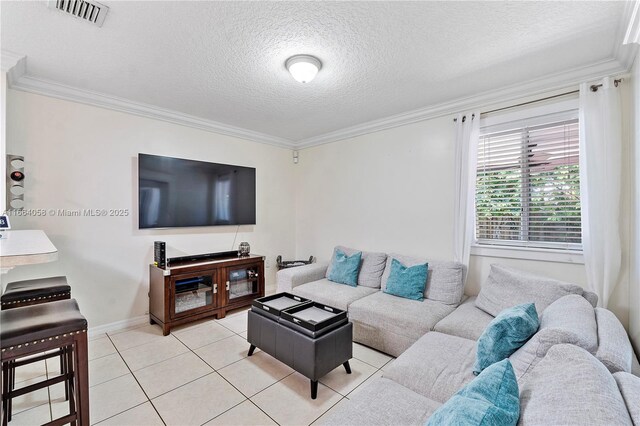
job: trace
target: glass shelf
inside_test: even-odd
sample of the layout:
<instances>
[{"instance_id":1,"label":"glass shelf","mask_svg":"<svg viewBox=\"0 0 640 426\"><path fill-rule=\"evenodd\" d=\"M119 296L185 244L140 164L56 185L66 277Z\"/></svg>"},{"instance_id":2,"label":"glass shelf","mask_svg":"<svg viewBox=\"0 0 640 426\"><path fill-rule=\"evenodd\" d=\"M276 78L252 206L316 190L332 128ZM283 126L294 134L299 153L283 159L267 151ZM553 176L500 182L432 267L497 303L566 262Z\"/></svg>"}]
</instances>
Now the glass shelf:
<instances>
[{"instance_id":1,"label":"glass shelf","mask_svg":"<svg viewBox=\"0 0 640 426\"><path fill-rule=\"evenodd\" d=\"M175 313L179 313L199 308L213 304L213 285L211 276L201 276L199 277L187 278L175 281Z\"/></svg>"},{"instance_id":2,"label":"glass shelf","mask_svg":"<svg viewBox=\"0 0 640 426\"><path fill-rule=\"evenodd\" d=\"M257 294L259 291L259 286L258 267L253 266L242 268L229 270L228 277L229 278L228 295L229 300L236 299L247 296Z\"/></svg>"}]
</instances>

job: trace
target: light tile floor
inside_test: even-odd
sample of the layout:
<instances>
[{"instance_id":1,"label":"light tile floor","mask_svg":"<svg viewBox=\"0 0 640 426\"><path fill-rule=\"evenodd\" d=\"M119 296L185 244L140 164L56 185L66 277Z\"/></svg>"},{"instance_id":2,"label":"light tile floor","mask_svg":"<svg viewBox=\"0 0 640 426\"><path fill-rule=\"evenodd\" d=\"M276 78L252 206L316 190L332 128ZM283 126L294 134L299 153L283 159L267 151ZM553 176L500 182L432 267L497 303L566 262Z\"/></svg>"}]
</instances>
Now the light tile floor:
<instances>
[{"instance_id":1,"label":"light tile floor","mask_svg":"<svg viewBox=\"0 0 640 426\"><path fill-rule=\"evenodd\" d=\"M309 425L357 392L369 381L382 375L383 369L394 358L354 342L354 358L350 361L352 374L346 375L342 365L321 379L316 400L310 398L309 380L258 349L252 357L247 357L248 344L246 340L247 310L241 310L219 320L207 320L176 328L169 336L164 337L158 325L147 325L132 329L93 337L89 342L90 410L92 424L125 426L184 425ZM68 404L64 399L64 388L62 384L14 399L14 416L9 426L41 424L68 413ZM16 372L17 388L59 374L59 362L56 357L48 360L19 368Z\"/></svg>"}]
</instances>

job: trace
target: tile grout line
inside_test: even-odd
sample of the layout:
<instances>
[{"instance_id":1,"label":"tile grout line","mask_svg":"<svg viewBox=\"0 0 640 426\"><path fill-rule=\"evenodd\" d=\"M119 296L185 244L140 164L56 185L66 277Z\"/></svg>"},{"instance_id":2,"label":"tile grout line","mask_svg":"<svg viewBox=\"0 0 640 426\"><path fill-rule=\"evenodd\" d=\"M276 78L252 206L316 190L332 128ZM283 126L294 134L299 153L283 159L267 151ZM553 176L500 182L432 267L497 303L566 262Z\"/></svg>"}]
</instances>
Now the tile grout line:
<instances>
[{"instance_id":1,"label":"tile grout line","mask_svg":"<svg viewBox=\"0 0 640 426\"><path fill-rule=\"evenodd\" d=\"M186 353L191 352L197 357L203 361L206 365L210 367L213 371L196 378L185 383L175 388L169 390L150 399L147 393L139 382L137 378L134 373L126 362L113 342L112 343L119 355L123 360L123 361L147 398L149 400L144 402L150 402L154 409L165 425L166 425L163 418L157 410L152 400L155 399L166 394L196 381L211 374L216 373L226 381L228 382L223 376L218 373L216 369L211 366L205 361L187 345L183 342L175 335L171 334L171 335L188 349L187 351L181 354L174 356L168 358L135 371L140 371L146 368L151 366L156 365L167 360L175 358ZM229 336L210 343L212 344L234 336ZM127 411L131 409L131 408L122 412L109 417L110 418ZM138 345L131 348L127 348L126 351L133 348L142 346L143 345ZM245 400L248 399L243 393L238 390L242 396L245 396ZM197 326L198 327L206 323L204 323ZM230 383L231 386L235 387ZM200 349L200 347L195 349ZM101 420L102 423L104 420ZM208 345L204 345L203 347Z\"/></svg>"},{"instance_id":2,"label":"tile grout line","mask_svg":"<svg viewBox=\"0 0 640 426\"><path fill-rule=\"evenodd\" d=\"M147 399L147 401L130 408L100 421L102 422L108 419L125 412L129 410L145 403L145 402L149 402L160 419L165 426L166 426L166 423L151 401L151 400L133 372L120 353L119 349L116 346L108 333L106 333L109 340L116 350L116 352L123 362L129 371L131 375Z\"/></svg>"},{"instance_id":3,"label":"tile grout line","mask_svg":"<svg viewBox=\"0 0 640 426\"><path fill-rule=\"evenodd\" d=\"M229 411L239 405L246 401L250 401L254 405L269 418L279 425L279 424L251 400L250 398L254 396L277 383L292 374L293 372L287 375L281 379L261 390L252 396L247 396L221 374L196 353L192 350L194 354L209 366L224 380L237 391L245 398L244 400L214 417L206 421L205 423L209 422ZM221 368L222 369L234 364L247 358L248 356L233 362ZM237 335L240 334L233 332Z\"/></svg>"},{"instance_id":4,"label":"tile grout line","mask_svg":"<svg viewBox=\"0 0 640 426\"><path fill-rule=\"evenodd\" d=\"M264 414L270 419L277 425L280 426L280 423L279 423L274 419L260 407L253 401L249 398L248 401L252 404L260 411Z\"/></svg>"},{"instance_id":5,"label":"tile grout line","mask_svg":"<svg viewBox=\"0 0 640 426\"><path fill-rule=\"evenodd\" d=\"M203 423L209 422L221 416L237 407L246 401L248 401L274 423L280 424L255 403L252 398L284 380L294 374L295 370L251 396L247 396L228 380L219 371L240 361L247 359L247 356L216 369L196 353L195 351L211 344L217 343L234 336L238 336L246 342L246 337L240 334L246 333L246 330L237 332L221 323L216 318L210 321L206 321L189 329L195 329L205 325L210 322L220 325L233 334L197 348L192 348L180 339L179 334L170 333L174 338L188 349L182 353L157 362L136 370L138 371L191 352L206 365L212 369L213 371L181 385L175 388L154 397L154 399L192 383L202 378L215 373L243 396L243 400ZM137 405L100 421L100 423L149 402L160 419L166 426L166 423L158 411L152 400L142 386L135 375L134 372L124 359L120 350L118 349L109 333L105 333L105 337L109 339L119 356L138 385L147 399L147 400ZM393 361L393 358L386 362L382 367L378 367L357 357L353 357L376 370L366 377L363 382L345 395L323 383L321 384L341 397L337 402L324 411L309 424L312 424L329 411L344 399L350 400L347 395L352 393L390 362ZM136 348L152 342L147 342L142 344L133 346L124 350ZM124 331L132 331L145 326L141 326ZM100 383L101 384L108 382L124 376L125 375ZM52 414L51 399L49 398L51 416ZM108 354L94 359L99 359L113 354Z\"/></svg>"},{"instance_id":6,"label":"tile grout line","mask_svg":"<svg viewBox=\"0 0 640 426\"><path fill-rule=\"evenodd\" d=\"M245 398L244 400L226 410L214 417L204 422L203 425L217 418L248 400L251 403L275 423L279 425L274 419L265 412L250 399L252 397L246 395L218 371L247 358L247 356L226 365L218 369L215 368L194 351L208 345L206 345L196 348L191 348L179 338L179 336L171 334L186 347L190 351L212 369L214 373L215 373L231 386L241 395ZM219 324L234 334L232 335L210 343L210 345L235 336L239 336L245 340L247 339L239 334L247 331L245 330L239 333L226 327L223 324ZM292 372L281 379L261 390L252 396L254 396L277 383L295 372ZM219 321L218 319L214 319L213 322ZM201 325L206 324L204 321ZM193 328L199 327L197 326ZM187 385L185 384L181 386Z\"/></svg>"},{"instance_id":7,"label":"tile grout line","mask_svg":"<svg viewBox=\"0 0 640 426\"><path fill-rule=\"evenodd\" d=\"M386 365L394 359L392 359L386 362L383 366L379 367L361 359L356 357L356 356L351 357L355 359L356 359L372 367L377 369L378 370L380 369Z\"/></svg>"},{"instance_id":8,"label":"tile grout line","mask_svg":"<svg viewBox=\"0 0 640 426\"><path fill-rule=\"evenodd\" d=\"M248 397L247 400L252 404L260 411L264 414L275 423L275 424L280 426L280 424L273 418L267 413L250 398L252 398L270 387L278 383L293 374L294 374L295 371L294 371L273 384L268 386L264 389L255 394L251 397ZM242 338L248 343L247 338L238 333L235 334ZM245 330L240 333L244 333L248 331L247 330ZM255 348L257 349L262 352L259 348ZM244 358L242 359L248 358L248 356Z\"/></svg>"},{"instance_id":9,"label":"tile grout line","mask_svg":"<svg viewBox=\"0 0 640 426\"><path fill-rule=\"evenodd\" d=\"M219 371L209 364L190 348L189 349L204 362L208 365L224 380L235 389L246 399L213 418L208 420L205 423L209 422L217 418L246 401L248 401L275 423L277 425L281 425L254 402L250 399L254 396L262 392L272 386L288 377L294 373L293 371L281 379L261 390L252 396L250 397L247 396L242 392L225 377L219 373ZM219 370L223 369L249 357L247 356L239 360L233 362L220 368ZM236 335L242 338L246 341L246 338L239 334L248 331L244 329L242 332L238 333L232 330L231 331Z\"/></svg>"},{"instance_id":10,"label":"tile grout line","mask_svg":"<svg viewBox=\"0 0 640 426\"><path fill-rule=\"evenodd\" d=\"M339 399L336 403L332 405L319 416L314 419L310 424L309 422L309 426L313 425L315 422L323 416L329 411L343 400L347 398L343 396L343 397Z\"/></svg>"},{"instance_id":11,"label":"tile grout line","mask_svg":"<svg viewBox=\"0 0 640 426\"><path fill-rule=\"evenodd\" d=\"M321 384L341 397L337 402L324 411L309 424L309 426L311 425L335 406L344 399L350 400L347 396L353 392L376 373L381 370L382 367L377 367L365 361L355 357L352 357L376 369L375 371L368 376L367 376L365 380L348 393L344 395L319 380ZM292 375L296 373L295 369L294 371L281 379L270 385L248 398L249 401L274 422L279 425L280 424L254 402L251 398L252 398L261 393ZM242 332L238 333L234 331L235 334L246 340L246 337L240 335L248 330L243 330ZM240 361L238 360L220 369L225 368ZM393 357L383 365L384 366L393 360ZM214 419L218 417L225 413L221 413L220 415L215 417ZM241 360L248 358L246 357ZM224 378L219 372L219 374ZM212 419L208 421L214 420Z\"/></svg>"},{"instance_id":12,"label":"tile grout line","mask_svg":"<svg viewBox=\"0 0 640 426\"><path fill-rule=\"evenodd\" d=\"M16 412L15 409L12 409L12 417L26 412L36 408L38 408L50 403L49 393L47 393L48 397L46 402L28 407L28 408ZM48 378L46 367L46 364L45 366L45 374L41 375L17 382L15 384L17 389L21 389L17 387L17 385L18 385L31 380L38 379L44 376L46 381ZM48 386L47 388L47 392L48 392ZM28 386L30 385L25 385Z\"/></svg>"},{"instance_id":13,"label":"tile grout line","mask_svg":"<svg viewBox=\"0 0 640 426\"><path fill-rule=\"evenodd\" d=\"M346 395L344 395L345 398L350 399L349 396L350 395L363 385L377 373L383 370L379 369L378 369L368 377L361 383L357 386Z\"/></svg>"},{"instance_id":14,"label":"tile grout line","mask_svg":"<svg viewBox=\"0 0 640 426\"><path fill-rule=\"evenodd\" d=\"M121 412L108 417L96 423L91 424L91 426L99 425L102 424L108 420L112 419L112 418L125 413L143 405L147 403L150 403L150 401L145 401L141 403L127 409ZM161 421L166 425L167 424L163 422L165 421L160 417ZM152 407L154 406L151 403Z\"/></svg>"},{"instance_id":15,"label":"tile grout line","mask_svg":"<svg viewBox=\"0 0 640 426\"><path fill-rule=\"evenodd\" d=\"M347 393L343 394L339 391L333 388L327 384L322 382L323 381L319 380L317 381L322 384L326 387L337 393L339 395L343 397L347 397L347 395L354 391L366 381L379 371L381 369L376 369L373 373L369 374L364 380L353 389Z\"/></svg>"}]
</instances>

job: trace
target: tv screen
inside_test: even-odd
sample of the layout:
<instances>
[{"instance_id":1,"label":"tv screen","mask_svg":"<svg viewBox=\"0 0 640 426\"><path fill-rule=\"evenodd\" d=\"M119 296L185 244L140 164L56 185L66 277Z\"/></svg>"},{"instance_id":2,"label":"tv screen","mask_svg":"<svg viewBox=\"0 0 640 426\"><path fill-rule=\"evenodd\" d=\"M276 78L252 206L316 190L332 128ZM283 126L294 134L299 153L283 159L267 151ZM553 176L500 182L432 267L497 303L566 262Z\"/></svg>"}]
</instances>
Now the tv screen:
<instances>
[{"instance_id":1,"label":"tv screen","mask_svg":"<svg viewBox=\"0 0 640 426\"><path fill-rule=\"evenodd\" d=\"M139 228L160 228L256 224L256 183L255 168L166 157L140 153L138 157L139 189Z\"/></svg>"}]
</instances>

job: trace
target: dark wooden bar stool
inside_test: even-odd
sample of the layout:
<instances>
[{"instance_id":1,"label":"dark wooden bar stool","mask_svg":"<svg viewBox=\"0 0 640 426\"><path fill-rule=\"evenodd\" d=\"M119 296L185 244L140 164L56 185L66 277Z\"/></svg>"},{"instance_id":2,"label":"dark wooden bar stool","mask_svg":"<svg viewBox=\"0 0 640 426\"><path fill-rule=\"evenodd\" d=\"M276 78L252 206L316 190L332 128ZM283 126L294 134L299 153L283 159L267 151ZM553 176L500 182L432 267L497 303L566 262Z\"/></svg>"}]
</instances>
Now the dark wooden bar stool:
<instances>
[{"instance_id":1,"label":"dark wooden bar stool","mask_svg":"<svg viewBox=\"0 0 640 426\"><path fill-rule=\"evenodd\" d=\"M17 281L8 283L4 292L0 298L0 305L2 310L51 302L51 301L71 299L71 288L68 284L66 276L42 277L41 278ZM43 360L39 357L25 359L14 361L9 365L8 371L8 375L11 388L15 387L15 369L18 367ZM61 348L60 353L60 369L61 373L65 373L65 358L66 348ZM65 385L65 400L68 399L69 393L68 385ZM11 402L9 402L8 409L9 422L11 419Z\"/></svg>"},{"instance_id":2,"label":"dark wooden bar stool","mask_svg":"<svg viewBox=\"0 0 640 426\"><path fill-rule=\"evenodd\" d=\"M60 425L68 423L82 426L89 425L88 363L87 340L87 322L80 312L76 301L72 299L51 302L0 311L0 322L2 326L0 338L2 369L2 425L6 426L9 420L9 407L11 399L65 381L70 389L69 398L70 414L52 421L47 425ZM9 370L12 363L17 363L19 359L32 356L31 360L39 360L58 355L61 348L69 348L64 354L65 368L63 374L19 389L12 389L9 378ZM43 353L51 350L55 352L48 354Z\"/></svg>"},{"instance_id":3,"label":"dark wooden bar stool","mask_svg":"<svg viewBox=\"0 0 640 426\"><path fill-rule=\"evenodd\" d=\"M4 292L0 298L0 302L2 310L49 302L57 300L70 299L71 295L71 288L68 284L65 276L50 277L18 281L8 283Z\"/></svg>"}]
</instances>

